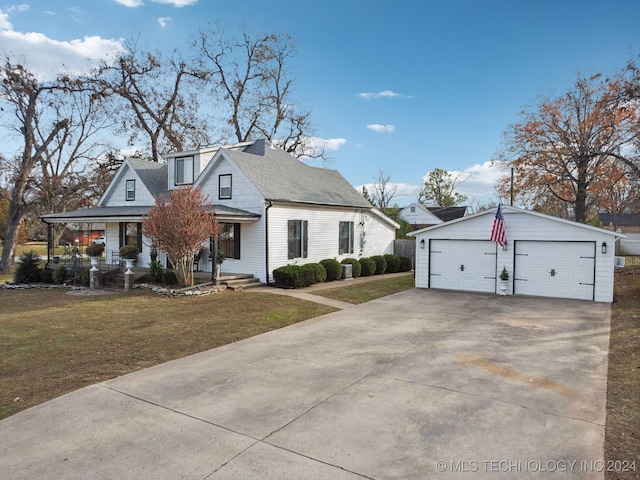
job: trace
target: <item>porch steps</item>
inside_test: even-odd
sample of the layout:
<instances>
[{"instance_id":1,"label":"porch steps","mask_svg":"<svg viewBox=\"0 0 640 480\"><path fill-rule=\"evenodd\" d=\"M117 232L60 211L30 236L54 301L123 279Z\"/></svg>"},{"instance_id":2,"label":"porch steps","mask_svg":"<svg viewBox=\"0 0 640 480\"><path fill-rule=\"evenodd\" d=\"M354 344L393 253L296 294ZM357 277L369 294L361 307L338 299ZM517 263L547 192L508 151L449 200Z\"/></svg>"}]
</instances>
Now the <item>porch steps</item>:
<instances>
[{"instance_id":1,"label":"porch steps","mask_svg":"<svg viewBox=\"0 0 640 480\"><path fill-rule=\"evenodd\" d=\"M236 291L262 286L263 284L256 278L252 275L234 274L236 275L222 275L221 281L228 289Z\"/></svg>"}]
</instances>

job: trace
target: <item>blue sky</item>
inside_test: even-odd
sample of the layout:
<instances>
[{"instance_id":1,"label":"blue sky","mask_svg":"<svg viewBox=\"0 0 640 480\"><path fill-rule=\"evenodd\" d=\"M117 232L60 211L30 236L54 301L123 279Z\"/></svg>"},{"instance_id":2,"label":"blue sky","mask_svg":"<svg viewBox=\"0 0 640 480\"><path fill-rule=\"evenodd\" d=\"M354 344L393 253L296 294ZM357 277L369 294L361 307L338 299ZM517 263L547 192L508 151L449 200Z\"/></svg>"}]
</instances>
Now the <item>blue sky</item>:
<instances>
[{"instance_id":1,"label":"blue sky","mask_svg":"<svg viewBox=\"0 0 640 480\"><path fill-rule=\"evenodd\" d=\"M85 1L46 0L21 3L0 2L0 51L13 57L24 56L34 69L49 71L63 64L73 67L88 58L99 59L119 50L125 39L138 37L146 48L165 50L181 48L209 22L221 21L230 30L242 23L255 30L285 32L295 37L299 52L292 65L296 79L295 99L312 111L317 136L334 146L328 167L337 169L356 187L370 183L381 169L398 185L395 201L402 205L415 201L418 187L435 167L458 172L467 180L458 189L469 196L472 204L496 200L493 185L500 173L488 164L500 146L502 134L523 108L535 103L540 94L563 91L574 82L576 75L619 70L634 55L640 54L640 32L637 27L640 7L638 0L547 0L525 1L335 0L312 2L296 0L96 0Z\"/></svg>"}]
</instances>

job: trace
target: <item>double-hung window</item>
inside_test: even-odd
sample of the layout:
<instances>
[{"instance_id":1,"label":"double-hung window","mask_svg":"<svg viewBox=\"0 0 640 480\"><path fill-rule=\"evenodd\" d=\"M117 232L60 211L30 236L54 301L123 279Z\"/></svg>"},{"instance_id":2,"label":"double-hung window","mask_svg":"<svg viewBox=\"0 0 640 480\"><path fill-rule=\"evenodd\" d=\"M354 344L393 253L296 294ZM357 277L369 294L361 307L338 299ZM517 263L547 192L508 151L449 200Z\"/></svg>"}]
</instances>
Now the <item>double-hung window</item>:
<instances>
[{"instance_id":1,"label":"double-hung window","mask_svg":"<svg viewBox=\"0 0 640 480\"><path fill-rule=\"evenodd\" d=\"M194 161L193 157L182 157L180 158L176 158L175 163L175 185L184 185L193 183L194 171Z\"/></svg>"},{"instance_id":2,"label":"double-hung window","mask_svg":"<svg viewBox=\"0 0 640 480\"><path fill-rule=\"evenodd\" d=\"M354 222L339 222L339 254L352 254L354 251Z\"/></svg>"},{"instance_id":3,"label":"double-hung window","mask_svg":"<svg viewBox=\"0 0 640 480\"><path fill-rule=\"evenodd\" d=\"M219 199L232 199L232 174L224 174L219 176Z\"/></svg>"},{"instance_id":4,"label":"double-hung window","mask_svg":"<svg viewBox=\"0 0 640 480\"><path fill-rule=\"evenodd\" d=\"M134 201L135 199L135 180L126 180L126 201Z\"/></svg>"},{"instance_id":5,"label":"double-hung window","mask_svg":"<svg viewBox=\"0 0 640 480\"><path fill-rule=\"evenodd\" d=\"M288 220L288 259L301 258L307 258L308 254L308 222L305 220Z\"/></svg>"},{"instance_id":6,"label":"double-hung window","mask_svg":"<svg viewBox=\"0 0 640 480\"><path fill-rule=\"evenodd\" d=\"M224 254L225 258L234 259L240 259L240 237L241 227L240 223L221 223L220 227L218 240L220 253Z\"/></svg>"}]
</instances>

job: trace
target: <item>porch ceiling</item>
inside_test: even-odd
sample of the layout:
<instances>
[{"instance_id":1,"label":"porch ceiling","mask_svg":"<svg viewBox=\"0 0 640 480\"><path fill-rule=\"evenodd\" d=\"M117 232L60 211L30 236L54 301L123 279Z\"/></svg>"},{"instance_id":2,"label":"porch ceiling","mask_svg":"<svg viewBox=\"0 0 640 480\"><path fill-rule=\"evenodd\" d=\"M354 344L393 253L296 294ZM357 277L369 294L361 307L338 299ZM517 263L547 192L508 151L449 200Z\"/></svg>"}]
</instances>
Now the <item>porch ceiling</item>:
<instances>
[{"instance_id":1,"label":"porch ceiling","mask_svg":"<svg viewBox=\"0 0 640 480\"><path fill-rule=\"evenodd\" d=\"M99 207L68 212L44 215L40 218L46 223L66 223L73 222L92 223L101 222L105 223L127 221L139 221L149 213L151 206L127 206L125 207L115 206L113 207ZM214 205L214 210L217 220L221 222L228 222L245 223L254 222L260 219L261 215L243 210L222 205Z\"/></svg>"}]
</instances>

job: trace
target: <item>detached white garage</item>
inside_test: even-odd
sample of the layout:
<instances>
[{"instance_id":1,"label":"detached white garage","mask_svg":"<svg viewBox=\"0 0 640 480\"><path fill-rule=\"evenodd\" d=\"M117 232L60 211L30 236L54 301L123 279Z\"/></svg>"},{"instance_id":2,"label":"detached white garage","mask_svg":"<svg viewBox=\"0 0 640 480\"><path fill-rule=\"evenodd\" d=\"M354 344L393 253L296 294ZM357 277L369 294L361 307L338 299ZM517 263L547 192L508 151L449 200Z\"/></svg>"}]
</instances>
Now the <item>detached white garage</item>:
<instances>
[{"instance_id":1,"label":"detached white garage","mask_svg":"<svg viewBox=\"0 0 640 480\"><path fill-rule=\"evenodd\" d=\"M508 243L503 247L489 239L497 209L493 209L410 233L416 237L416 286L420 288L430 288L493 293L497 293L499 284L498 276L504 267L509 273L507 294L566 298L608 302L613 300L615 238L623 235L610 231L509 206L501 206Z\"/></svg>"}]
</instances>

